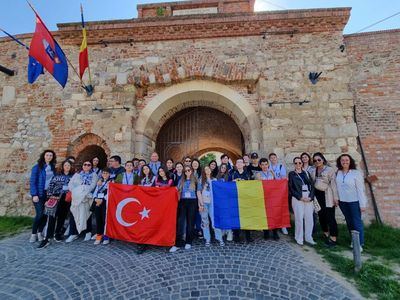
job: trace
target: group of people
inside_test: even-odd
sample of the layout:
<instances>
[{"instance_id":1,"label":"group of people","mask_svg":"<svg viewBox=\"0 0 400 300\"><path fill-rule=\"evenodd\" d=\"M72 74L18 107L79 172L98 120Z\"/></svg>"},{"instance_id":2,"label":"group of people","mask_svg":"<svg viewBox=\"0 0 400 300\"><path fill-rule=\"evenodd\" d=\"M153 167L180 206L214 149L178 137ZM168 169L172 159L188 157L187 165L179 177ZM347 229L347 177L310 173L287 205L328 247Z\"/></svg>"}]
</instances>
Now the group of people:
<instances>
[{"instance_id":1,"label":"group of people","mask_svg":"<svg viewBox=\"0 0 400 300\"><path fill-rule=\"evenodd\" d=\"M106 167L99 169L99 157L83 161L75 173L75 158L70 156L63 161L56 171L56 153L51 150L44 150L32 171L30 181L30 191L36 214L33 223L30 243L40 242L38 248L47 247L52 239L57 242L62 242L67 229L68 233L65 242L70 243L82 235L85 241L94 240L95 245L111 243L105 232L106 207L108 186L110 182L151 187L177 187L179 198L177 216L176 244L168 250L174 252L182 248L189 250L195 237L204 239L206 248L210 246L212 233L220 246L224 246L226 241L240 242L242 231L247 243L252 242L251 232L247 230L223 230L214 227L212 181L266 180L287 179L289 190L289 202L294 215L294 234L297 244L301 245L305 242L314 246L313 234L317 215L327 246L333 247L337 244L338 229L334 211L338 205L345 218L349 230L357 230L360 234L360 246L364 245L363 225L361 215L367 204L362 173L357 170L354 159L349 154L342 154L337 159L335 168L329 165L323 154L317 151L312 157L306 152L293 159L294 170L288 173L284 164L280 163L275 153L270 153L267 157L259 158L255 152L237 159L234 165L226 153L222 155L220 165L214 160L202 167L198 159L187 156L177 163L170 159L161 164L157 153L153 152L148 163L143 159L134 158L121 165L121 157L117 155L109 157ZM278 228L271 231L264 230L264 239L279 239ZM138 245L138 254L146 250L146 245ZM92 229L92 219L94 215L96 228ZM283 234L288 234L287 228L280 228ZM64 223L69 217L68 228Z\"/></svg>"}]
</instances>

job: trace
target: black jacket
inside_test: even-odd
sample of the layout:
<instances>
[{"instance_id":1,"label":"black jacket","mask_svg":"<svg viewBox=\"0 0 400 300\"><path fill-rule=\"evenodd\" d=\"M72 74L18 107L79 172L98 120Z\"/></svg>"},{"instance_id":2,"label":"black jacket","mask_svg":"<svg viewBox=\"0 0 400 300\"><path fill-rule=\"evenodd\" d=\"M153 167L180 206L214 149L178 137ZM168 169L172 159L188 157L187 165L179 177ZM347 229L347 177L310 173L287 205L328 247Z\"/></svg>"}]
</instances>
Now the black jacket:
<instances>
[{"instance_id":1,"label":"black jacket","mask_svg":"<svg viewBox=\"0 0 400 300\"><path fill-rule=\"evenodd\" d=\"M308 172L304 171L298 175L295 171L291 171L289 174L289 190L290 194L298 200L302 199L302 187L303 183L308 185L308 189L310 192L309 196L313 201L314 199L314 188L310 174ZM298 177L301 176L301 179Z\"/></svg>"}]
</instances>

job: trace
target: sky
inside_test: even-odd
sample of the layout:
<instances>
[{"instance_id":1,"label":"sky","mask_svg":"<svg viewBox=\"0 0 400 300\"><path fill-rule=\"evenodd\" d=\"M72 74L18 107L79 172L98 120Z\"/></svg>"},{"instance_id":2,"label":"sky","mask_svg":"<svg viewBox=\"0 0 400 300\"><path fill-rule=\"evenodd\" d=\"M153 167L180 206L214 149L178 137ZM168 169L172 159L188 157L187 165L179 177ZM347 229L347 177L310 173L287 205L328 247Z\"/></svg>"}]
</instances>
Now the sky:
<instances>
[{"instance_id":1,"label":"sky","mask_svg":"<svg viewBox=\"0 0 400 300\"><path fill-rule=\"evenodd\" d=\"M136 5L139 4L163 2L169 2L164 0L89 0L30 0L42 19L50 30L57 30L57 23L80 22L80 3L83 3L85 20L90 21L121 19L129 19L137 17ZM288 9L297 9L331 7L352 7L350 19L343 33L347 34L359 32L363 28L392 15L400 12L400 0L301 0L256 0L255 7L255 11L266 11ZM0 0L0 28L7 31L12 34L29 33L34 31L34 15L32 11L25 0ZM363 31L373 31L400 28L400 13L398 15L390 19ZM0 36L5 36L1 31Z\"/></svg>"}]
</instances>

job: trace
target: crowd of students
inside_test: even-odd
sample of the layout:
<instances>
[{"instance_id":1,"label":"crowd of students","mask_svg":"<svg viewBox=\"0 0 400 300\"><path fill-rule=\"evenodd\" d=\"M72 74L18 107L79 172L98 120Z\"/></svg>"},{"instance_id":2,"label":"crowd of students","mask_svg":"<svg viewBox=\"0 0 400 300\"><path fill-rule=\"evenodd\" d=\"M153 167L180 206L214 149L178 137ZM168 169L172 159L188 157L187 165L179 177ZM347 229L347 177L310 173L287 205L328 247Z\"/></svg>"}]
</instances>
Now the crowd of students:
<instances>
[{"instance_id":1,"label":"crowd of students","mask_svg":"<svg viewBox=\"0 0 400 300\"><path fill-rule=\"evenodd\" d=\"M31 244L39 240L38 248L48 247L51 240L62 242L67 228L68 232L65 242L70 243L82 235L85 241L94 240L95 245L110 243L110 239L104 234L108 185L110 182L151 187L176 186L179 196L177 219L176 244L168 250L174 252L182 248L189 250L195 238L204 239L206 248L210 246L212 233L220 246L224 246L226 241L240 242L243 233L247 243L252 242L251 232L247 230L222 230L214 227L212 181L265 180L288 179L289 200L294 216L295 225L294 230L295 241L301 246L305 242L314 246L314 235L317 216L327 245L332 248L337 244L338 229L335 217L335 209L339 206L345 218L349 230L357 230L360 234L360 246L364 245L362 215L367 205L362 174L357 170L354 159L349 154L342 154L337 159L335 168L329 165L323 154L317 151L312 157L306 152L293 159L294 170L288 173L284 164L280 163L275 153L270 153L268 157L259 158L257 152L238 158L234 165L226 153L222 155L220 165L214 160L202 167L198 159L187 156L179 163L169 159L164 163L160 162L157 152L152 153L149 161L135 158L121 165L121 157L117 155L110 157L105 168L99 169L99 157L84 161L78 168L79 172L75 172L75 157L67 157L56 171L56 154L51 150L44 150L32 171L30 181L30 191L36 214L32 227ZM264 230L264 239L279 239L278 228L271 231ZM138 245L138 254L146 250L146 245ZM92 217L95 218L96 229L92 229ZM281 228L282 234L288 234L287 228ZM63 226L69 217L68 227Z\"/></svg>"}]
</instances>

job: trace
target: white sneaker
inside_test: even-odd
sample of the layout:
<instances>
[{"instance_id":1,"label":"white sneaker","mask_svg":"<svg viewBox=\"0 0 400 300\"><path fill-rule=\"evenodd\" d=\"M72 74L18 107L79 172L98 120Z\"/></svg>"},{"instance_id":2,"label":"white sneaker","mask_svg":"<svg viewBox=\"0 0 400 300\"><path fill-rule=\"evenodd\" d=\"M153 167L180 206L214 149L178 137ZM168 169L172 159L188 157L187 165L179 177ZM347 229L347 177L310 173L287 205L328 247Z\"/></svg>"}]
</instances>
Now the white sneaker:
<instances>
[{"instance_id":1,"label":"white sneaker","mask_svg":"<svg viewBox=\"0 0 400 300\"><path fill-rule=\"evenodd\" d=\"M297 241L296 239L296 243L301 246L303 246L303 242Z\"/></svg>"},{"instance_id":2,"label":"white sneaker","mask_svg":"<svg viewBox=\"0 0 400 300\"><path fill-rule=\"evenodd\" d=\"M181 248L174 246L170 248L169 251L171 253L173 253L179 250Z\"/></svg>"},{"instance_id":3,"label":"white sneaker","mask_svg":"<svg viewBox=\"0 0 400 300\"><path fill-rule=\"evenodd\" d=\"M37 234L31 234L31 236L29 240L30 243L35 243L37 240Z\"/></svg>"},{"instance_id":4,"label":"white sneaker","mask_svg":"<svg viewBox=\"0 0 400 300\"><path fill-rule=\"evenodd\" d=\"M108 239L104 239L102 243L104 245L108 245L110 242L110 240Z\"/></svg>"},{"instance_id":5,"label":"white sneaker","mask_svg":"<svg viewBox=\"0 0 400 300\"><path fill-rule=\"evenodd\" d=\"M313 240L306 240L306 244L307 243L311 245L316 245L316 242Z\"/></svg>"},{"instance_id":6,"label":"white sneaker","mask_svg":"<svg viewBox=\"0 0 400 300\"><path fill-rule=\"evenodd\" d=\"M70 243L77 239L78 239L78 235L70 235L66 240L65 242L68 243Z\"/></svg>"},{"instance_id":7,"label":"white sneaker","mask_svg":"<svg viewBox=\"0 0 400 300\"><path fill-rule=\"evenodd\" d=\"M44 238L40 232L37 233L37 238L39 242L41 242L45 239Z\"/></svg>"},{"instance_id":8,"label":"white sneaker","mask_svg":"<svg viewBox=\"0 0 400 300\"><path fill-rule=\"evenodd\" d=\"M227 241L231 242L232 240L233 242L233 233L230 229L227 234Z\"/></svg>"},{"instance_id":9,"label":"white sneaker","mask_svg":"<svg viewBox=\"0 0 400 300\"><path fill-rule=\"evenodd\" d=\"M189 244L185 244L185 248L184 246L185 250L190 250L191 249L191 245Z\"/></svg>"},{"instance_id":10,"label":"white sneaker","mask_svg":"<svg viewBox=\"0 0 400 300\"><path fill-rule=\"evenodd\" d=\"M94 234L91 238L91 240L96 240L96 234Z\"/></svg>"},{"instance_id":11,"label":"white sneaker","mask_svg":"<svg viewBox=\"0 0 400 300\"><path fill-rule=\"evenodd\" d=\"M101 239L96 239L94 243L94 245L99 245L101 243Z\"/></svg>"},{"instance_id":12,"label":"white sneaker","mask_svg":"<svg viewBox=\"0 0 400 300\"><path fill-rule=\"evenodd\" d=\"M288 235L288 231L287 228L282 228L281 230L284 235Z\"/></svg>"},{"instance_id":13,"label":"white sneaker","mask_svg":"<svg viewBox=\"0 0 400 300\"><path fill-rule=\"evenodd\" d=\"M92 234L89 232L85 234L84 242L85 241L90 241L92 237Z\"/></svg>"}]
</instances>

